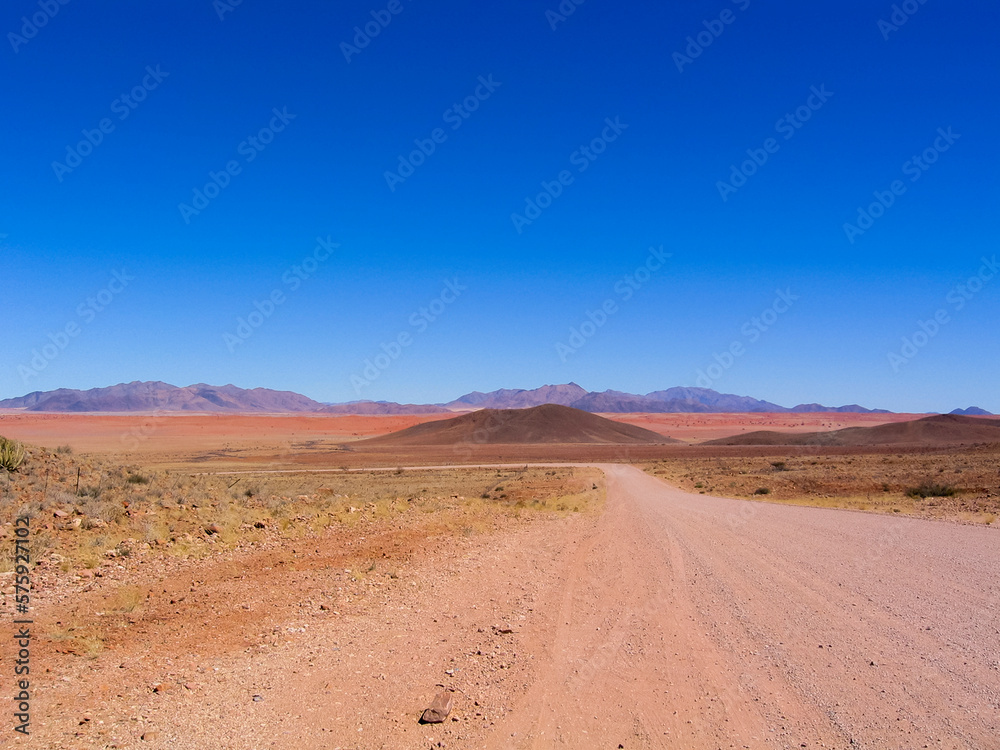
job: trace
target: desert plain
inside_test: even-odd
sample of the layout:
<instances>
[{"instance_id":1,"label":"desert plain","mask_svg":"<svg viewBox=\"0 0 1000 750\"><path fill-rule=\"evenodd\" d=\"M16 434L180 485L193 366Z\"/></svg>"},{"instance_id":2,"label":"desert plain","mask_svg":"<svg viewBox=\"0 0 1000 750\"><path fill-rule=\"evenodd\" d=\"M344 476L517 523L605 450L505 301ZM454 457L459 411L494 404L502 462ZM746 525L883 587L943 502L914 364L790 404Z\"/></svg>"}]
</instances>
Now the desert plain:
<instances>
[{"instance_id":1,"label":"desert plain","mask_svg":"<svg viewBox=\"0 0 1000 750\"><path fill-rule=\"evenodd\" d=\"M31 518L31 735L0 734L6 744L59 748L1000 748L1000 538L994 522L1000 503L1000 443L962 437L967 421L950 426L947 439L847 444L705 444L765 429L801 435L912 422L923 414L615 414L615 423L658 433L664 442L491 442L488 428L451 442L387 439L389 433L451 418L448 414L391 416L50 414L11 412L0 415L0 434L28 445L26 462L14 473L0 471L3 603L8 623L13 616L14 517ZM441 693L452 699L442 723L420 723L423 712ZM13 638L1 640L0 659L9 666L18 656ZM0 705L12 723L14 688L7 682Z\"/></svg>"}]
</instances>

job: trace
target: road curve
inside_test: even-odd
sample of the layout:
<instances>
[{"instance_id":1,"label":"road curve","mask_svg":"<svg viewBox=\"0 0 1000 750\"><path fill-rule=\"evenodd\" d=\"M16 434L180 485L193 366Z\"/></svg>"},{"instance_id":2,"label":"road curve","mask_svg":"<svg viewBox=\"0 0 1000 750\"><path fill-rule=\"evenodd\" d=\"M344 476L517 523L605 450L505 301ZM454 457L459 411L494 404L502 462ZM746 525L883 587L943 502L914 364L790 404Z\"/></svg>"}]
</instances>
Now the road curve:
<instances>
[{"instance_id":1,"label":"road curve","mask_svg":"<svg viewBox=\"0 0 1000 750\"><path fill-rule=\"evenodd\" d=\"M605 465L609 502L600 526L576 546L565 564L554 633L540 634L535 645L539 675L488 745L495 748L602 747L750 748L818 747L887 749L900 748L1000 748L1000 534L994 529L844 511L771 504L688 494L631 466Z\"/></svg>"}]
</instances>

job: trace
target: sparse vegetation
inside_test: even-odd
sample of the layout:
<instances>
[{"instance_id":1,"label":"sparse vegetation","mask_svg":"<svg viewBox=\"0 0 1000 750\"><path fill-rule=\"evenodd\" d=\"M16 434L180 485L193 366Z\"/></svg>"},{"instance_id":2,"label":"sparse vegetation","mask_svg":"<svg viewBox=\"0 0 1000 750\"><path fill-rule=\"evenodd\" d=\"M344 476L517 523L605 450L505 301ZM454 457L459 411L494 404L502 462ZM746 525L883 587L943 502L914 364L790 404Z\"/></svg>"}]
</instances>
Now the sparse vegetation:
<instances>
[{"instance_id":1,"label":"sparse vegetation","mask_svg":"<svg viewBox=\"0 0 1000 750\"><path fill-rule=\"evenodd\" d=\"M757 456L697 457L688 456L667 458L645 465L646 471L693 492L721 494L732 497L765 498L770 502L846 508L959 520L964 522L991 523L1000 510L1000 446L986 445L973 448L900 451L875 450L859 452ZM765 486L769 491L766 496L757 492Z\"/></svg>"},{"instance_id":2,"label":"sparse vegetation","mask_svg":"<svg viewBox=\"0 0 1000 750\"><path fill-rule=\"evenodd\" d=\"M118 589L110 602L110 610L117 613L131 613L138 609L141 605L144 599L142 590L135 586L125 585Z\"/></svg>"},{"instance_id":3,"label":"sparse vegetation","mask_svg":"<svg viewBox=\"0 0 1000 750\"><path fill-rule=\"evenodd\" d=\"M916 487L908 488L905 493L907 497L924 499L934 497L953 497L957 492L955 488L949 485L925 482Z\"/></svg>"},{"instance_id":4,"label":"sparse vegetation","mask_svg":"<svg viewBox=\"0 0 1000 750\"><path fill-rule=\"evenodd\" d=\"M20 442L3 437L0 437L0 468L4 469L8 472L15 472L22 464L26 455L25 447Z\"/></svg>"},{"instance_id":5,"label":"sparse vegetation","mask_svg":"<svg viewBox=\"0 0 1000 750\"><path fill-rule=\"evenodd\" d=\"M85 455L75 455L27 446L26 470L9 475L3 492L10 501L0 506L0 539L11 532L2 526L20 514L32 517L34 559L57 554L59 570L97 569L108 562L137 554L164 554L186 558L201 558L217 550L256 544L277 535L291 539L322 533L327 527L352 527L418 513L466 535L492 529L495 514L515 516L526 511L578 513L598 506L603 500L603 481L595 469L532 470L455 469L441 470L351 472L343 474L247 474L234 481L233 476L150 470L137 466L124 466ZM11 560L0 554L0 571L11 570Z\"/></svg>"}]
</instances>

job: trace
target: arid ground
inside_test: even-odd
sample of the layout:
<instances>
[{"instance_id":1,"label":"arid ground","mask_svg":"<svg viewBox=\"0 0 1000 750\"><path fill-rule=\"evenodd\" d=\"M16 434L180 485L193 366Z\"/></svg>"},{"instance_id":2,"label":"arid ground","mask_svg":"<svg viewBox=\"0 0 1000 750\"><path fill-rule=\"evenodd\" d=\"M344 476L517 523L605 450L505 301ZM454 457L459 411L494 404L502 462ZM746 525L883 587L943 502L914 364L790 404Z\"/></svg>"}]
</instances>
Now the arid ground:
<instances>
[{"instance_id":1,"label":"arid ground","mask_svg":"<svg viewBox=\"0 0 1000 750\"><path fill-rule=\"evenodd\" d=\"M1000 498L1000 450L996 446L850 449L676 446L464 446L408 451L351 449L353 441L425 421L422 417L280 417L7 415L0 419L0 434L34 445L22 470L0 478L2 524L23 512L32 515L32 736L0 732L0 743L49 748L872 748L1000 748L1000 535L993 520ZM895 421L900 415L816 415L634 415L622 420L686 441L766 428L810 431ZM418 724L422 710L442 690L452 691L453 709L443 724ZM12 570L12 526L2 527L5 570ZM479 461L514 464L501 467L407 468ZM12 575L2 578L5 619L12 619ZM0 661L13 665L13 639L3 638ZM4 716L13 715L11 690L3 691Z\"/></svg>"},{"instance_id":2,"label":"arid ground","mask_svg":"<svg viewBox=\"0 0 1000 750\"><path fill-rule=\"evenodd\" d=\"M145 459L172 452L187 456L203 451L259 454L269 449L287 449L324 443L328 446L403 429L416 424L451 418L453 414L381 416L279 415L272 416L216 414L167 414L125 415L40 413L12 411L0 414L0 433L27 442L52 448L68 443L79 452L142 455ZM624 414L606 415L618 421L636 425L685 442L698 442L744 432L767 429L801 432L857 426L869 426L913 419L919 415L895 414L806 413L802 414Z\"/></svg>"}]
</instances>

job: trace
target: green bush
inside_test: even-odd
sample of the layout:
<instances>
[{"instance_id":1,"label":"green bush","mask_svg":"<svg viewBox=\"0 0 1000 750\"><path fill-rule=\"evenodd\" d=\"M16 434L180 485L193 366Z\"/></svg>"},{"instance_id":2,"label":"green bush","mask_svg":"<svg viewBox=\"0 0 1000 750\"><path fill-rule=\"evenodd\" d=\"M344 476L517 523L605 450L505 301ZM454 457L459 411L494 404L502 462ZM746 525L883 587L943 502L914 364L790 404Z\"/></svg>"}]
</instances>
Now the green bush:
<instances>
[{"instance_id":1,"label":"green bush","mask_svg":"<svg viewBox=\"0 0 1000 750\"><path fill-rule=\"evenodd\" d=\"M10 472L17 470L23 462L25 457L25 448L20 442L0 437L0 466Z\"/></svg>"},{"instance_id":2,"label":"green bush","mask_svg":"<svg viewBox=\"0 0 1000 750\"><path fill-rule=\"evenodd\" d=\"M957 491L954 487L947 485L924 482L920 486L907 489L906 496L913 498L917 498L922 499L930 497L951 497L955 495Z\"/></svg>"},{"instance_id":3,"label":"green bush","mask_svg":"<svg viewBox=\"0 0 1000 750\"><path fill-rule=\"evenodd\" d=\"M765 487L761 487L756 489L753 494L758 495L765 495L770 494L770 489Z\"/></svg>"}]
</instances>

